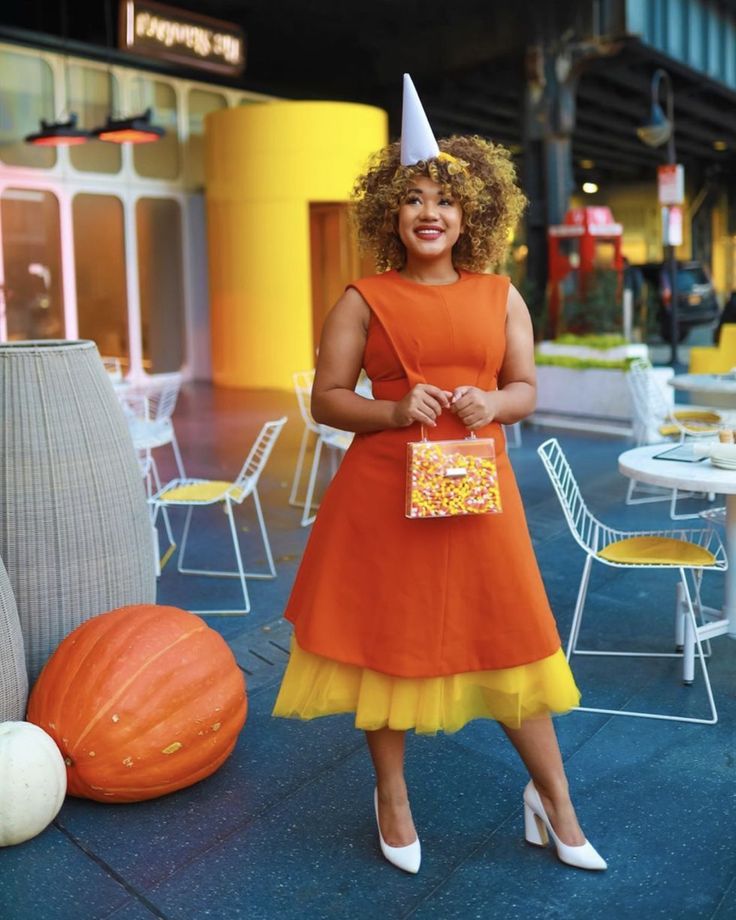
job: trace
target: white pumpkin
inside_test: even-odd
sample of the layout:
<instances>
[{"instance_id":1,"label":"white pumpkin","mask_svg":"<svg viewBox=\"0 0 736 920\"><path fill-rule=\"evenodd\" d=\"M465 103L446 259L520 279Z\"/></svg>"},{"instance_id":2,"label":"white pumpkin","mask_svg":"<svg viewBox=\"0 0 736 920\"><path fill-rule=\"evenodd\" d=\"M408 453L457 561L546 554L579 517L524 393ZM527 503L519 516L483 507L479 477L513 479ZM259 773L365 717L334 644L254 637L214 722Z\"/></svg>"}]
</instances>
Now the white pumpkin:
<instances>
[{"instance_id":1,"label":"white pumpkin","mask_svg":"<svg viewBox=\"0 0 736 920\"><path fill-rule=\"evenodd\" d=\"M0 846L14 845L34 837L46 828L58 813L64 800L67 780L65 764L56 743L45 731L30 722L0 722Z\"/></svg>"}]
</instances>

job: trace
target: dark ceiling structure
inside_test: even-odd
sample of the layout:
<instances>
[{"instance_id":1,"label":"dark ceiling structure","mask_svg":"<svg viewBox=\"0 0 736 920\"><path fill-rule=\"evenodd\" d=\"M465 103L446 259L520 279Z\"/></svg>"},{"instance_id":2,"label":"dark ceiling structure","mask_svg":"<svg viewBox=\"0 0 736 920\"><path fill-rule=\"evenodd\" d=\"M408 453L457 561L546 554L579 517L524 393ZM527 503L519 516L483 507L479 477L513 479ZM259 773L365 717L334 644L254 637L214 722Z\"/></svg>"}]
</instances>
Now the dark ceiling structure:
<instances>
[{"instance_id":1,"label":"dark ceiling structure","mask_svg":"<svg viewBox=\"0 0 736 920\"><path fill-rule=\"evenodd\" d=\"M475 132L507 144L519 155L524 144L530 74L529 48L543 48L556 67L570 67L574 113L572 136L573 167L576 183L587 177L600 181L650 181L665 152L644 146L635 133L649 115L651 75L657 66L665 66L673 80L677 157L697 181L729 174L736 165L736 107L732 90L665 57L624 31L623 4L614 0L502 0L207 0L176 0L172 5L241 24L247 34L247 67L236 85L277 96L352 100L380 106L389 112L392 135L399 133L401 73L410 71L437 135ZM62 0L62 6L43 0L26 0L24 4L5 5L0 15L0 37L37 42L46 34L49 46L100 57L100 49L117 43L108 36L117 26L117 2L110 0L91 6L81 0ZM136 59L136 65L162 70L167 66ZM124 61L124 53L109 49L109 60ZM736 0L720 5L736 11Z\"/></svg>"}]
</instances>

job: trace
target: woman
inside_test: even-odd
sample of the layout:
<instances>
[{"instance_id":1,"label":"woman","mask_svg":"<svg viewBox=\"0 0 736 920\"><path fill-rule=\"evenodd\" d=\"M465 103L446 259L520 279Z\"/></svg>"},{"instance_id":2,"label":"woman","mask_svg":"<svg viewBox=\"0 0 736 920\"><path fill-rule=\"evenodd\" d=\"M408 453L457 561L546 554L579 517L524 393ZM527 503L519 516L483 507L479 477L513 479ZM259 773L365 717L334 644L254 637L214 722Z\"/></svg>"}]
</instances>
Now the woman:
<instances>
[{"instance_id":1,"label":"woman","mask_svg":"<svg viewBox=\"0 0 736 920\"><path fill-rule=\"evenodd\" d=\"M529 416L536 402L532 328L525 302L505 277L477 273L501 256L524 204L507 151L475 137L453 137L437 145L430 133L417 148L407 136L407 108L413 87L405 85L403 140L378 152L356 184L356 211L361 240L373 248L380 274L352 284L333 308L324 327L312 397L314 419L357 434L322 502L285 615L296 626L291 657L273 715L306 718L341 712L356 712L356 727L364 729L376 773L375 808L381 849L388 860L408 872L418 872L422 852L411 815L403 769L405 732L455 731L472 718L498 719L532 776L524 792L526 840L543 846L551 835L561 861L584 868L603 869L607 866L585 838L576 820L550 715L577 706L579 695L563 653L533 553L516 484L504 450L502 426ZM436 439L462 438L470 431L495 440L503 513L412 521L404 516L407 442L419 440L422 426ZM373 382L374 400L361 397L353 391L362 367Z\"/></svg>"}]
</instances>

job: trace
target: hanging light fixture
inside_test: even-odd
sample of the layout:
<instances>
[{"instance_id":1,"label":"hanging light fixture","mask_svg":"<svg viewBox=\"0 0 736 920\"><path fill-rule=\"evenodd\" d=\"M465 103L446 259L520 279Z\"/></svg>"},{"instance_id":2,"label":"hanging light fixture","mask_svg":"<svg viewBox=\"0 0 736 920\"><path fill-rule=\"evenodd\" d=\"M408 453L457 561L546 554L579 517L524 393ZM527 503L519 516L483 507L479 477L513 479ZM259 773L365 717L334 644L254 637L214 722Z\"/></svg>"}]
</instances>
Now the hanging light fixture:
<instances>
[{"instance_id":1,"label":"hanging light fixture","mask_svg":"<svg viewBox=\"0 0 736 920\"><path fill-rule=\"evenodd\" d=\"M651 108L649 121L636 129L636 133L642 142L651 147L658 147L668 142L672 138L674 130L673 97L672 84L668 73L660 68L654 72L651 84ZM665 82L667 115L663 110L659 102L660 83Z\"/></svg>"},{"instance_id":2,"label":"hanging light fixture","mask_svg":"<svg viewBox=\"0 0 736 920\"><path fill-rule=\"evenodd\" d=\"M121 144L126 143L138 144L155 142L165 135L165 129L152 123L153 110L149 107L140 114L124 117L114 113L114 94L111 65L108 58L108 75L111 89L110 98L113 107L108 116L104 125L94 129L91 133L92 137L103 141ZM113 33L111 4L112 0L105 0L104 7L105 19L106 44L109 50L113 45Z\"/></svg>"},{"instance_id":3,"label":"hanging light fixture","mask_svg":"<svg viewBox=\"0 0 736 920\"><path fill-rule=\"evenodd\" d=\"M142 114L127 118L117 118L110 115L104 125L91 132L93 136L101 140L116 143L132 143L136 144L153 142L158 140L165 135L165 129L151 123L152 111L149 107Z\"/></svg>"},{"instance_id":4,"label":"hanging light fixture","mask_svg":"<svg viewBox=\"0 0 736 920\"><path fill-rule=\"evenodd\" d=\"M34 146L45 147L77 146L86 143L90 138L90 132L77 127L78 115L67 110L52 121L40 120L40 130L25 136L24 141ZM67 0L62 0L60 10L61 20L62 42L66 53L68 27ZM70 106L71 100L69 74L69 59L65 52L63 59L65 105Z\"/></svg>"},{"instance_id":5,"label":"hanging light fixture","mask_svg":"<svg viewBox=\"0 0 736 920\"><path fill-rule=\"evenodd\" d=\"M77 127L77 114L70 113L67 121L58 120L49 122L43 119L40 122L40 130L25 137L25 142L40 147L75 146L86 143L90 138L90 133Z\"/></svg>"}]
</instances>

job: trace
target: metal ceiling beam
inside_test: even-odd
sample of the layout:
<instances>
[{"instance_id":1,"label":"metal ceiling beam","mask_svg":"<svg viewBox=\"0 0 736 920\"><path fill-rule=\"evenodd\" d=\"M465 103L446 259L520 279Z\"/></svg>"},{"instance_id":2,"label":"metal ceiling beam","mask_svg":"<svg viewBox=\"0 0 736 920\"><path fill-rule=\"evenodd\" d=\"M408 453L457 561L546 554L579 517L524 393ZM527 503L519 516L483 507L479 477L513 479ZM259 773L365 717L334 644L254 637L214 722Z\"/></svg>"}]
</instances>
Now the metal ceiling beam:
<instances>
[{"instance_id":1,"label":"metal ceiling beam","mask_svg":"<svg viewBox=\"0 0 736 920\"><path fill-rule=\"evenodd\" d=\"M485 128L477 125L470 128L474 133L507 147L517 147L520 142L519 137L507 131L499 130L495 128ZM439 120L433 122L434 131L437 137L445 137L454 134L462 133L456 122L450 123Z\"/></svg>"},{"instance_id":2,"label":"metal ceiling beam","mask_svg":"<svg viewBox=\"0 0 736 920\"><path fill-rule=\"evenodd\" d=\"M589 110L589 104L599 108L604 106L607 111L613 111L629 119L629 129L634 132L639 123L632 118L631 107L624 99L616 98L613 94L589 83L581 87L579 97L581 105L579 109ZM694 138L701 138L706 131L701 122L680 115L675 117L676 131L678 135L683 131ZM736 119L732 125L724 124L721 133L721 138L736 148ZM713 149L707 141L699 141L704 147L713 153Z\"/></svg>"},{"instance_id":3,"label":"metal ceiling beam","mask_svg":"<svg viewBox=\"0 0 736 920\"><path fill-rule=\"evenodd\" d=\"M733 93L722 87L723 107L716 106L704 99L702 93L706 86L704 81L685 78L689 81L684 85L680 84L673 86L673 95L676 125L679 119L678 112L685 112L699 121L707 123L716 137L726 125L731 132L736 132L736 117L733 113L734 109ZM643 63L648 69L649 73L640 73L627 67L621 67L596 74L601 81L636 92L642 102L641 110L644 118L648 114L650 94L651 76L659 62L652 62L651 58ZM662 65L672 73L676 71L666 60ZM712 97L714 92L712 85L707 83L707 94Z\"/></svg>"},{"instance_id":4,"label":"metal ceiling beam","mask_svg":"<svg viewBox=\"0 0 736 920\"><path fill-rule=\"evenodd\" d=\"M521 136L521 128L517 117L513 118L507 115L498 114L494 111L486 111L482 114L468 111L463 107L452 111L427 104L426 108L430 122L434 124L437 120L475 130L480 130L481 126L488 129L489 134L496 130L504 130L518 138Z\"/></svg>"},{"instance_id":5,"label":"metal ceiling beam","mask_svg":"<svg viewBox=\"0 0 736 920\"><path fill-rule=\"evenodd\" d=\"M573 169L574 175L578 181L594 181L600 184L601 180L618 182L633 181L653 181L653 172L645 173L639 168L633 165L627 165L619 160L597 157L594 161L596 165L592 171L584 169L574 162ZM596 155L592 150L588 150L575 144L573 148L574 161L585 158L593 159Z\"/></svg>"},{"instance_id":6,"label":"metal ceiling beam","mask_svg":"<svg viewBox=\"0 0 736 920\"><path fill-rule=\"evenodd\" d=\"M463 97L456 105L457 109L467 112L476 112L484 114L493 113L494 116L502 117L521 124L521 113L519 104L500 102L488 94L484 99ZM447 101L443 100L443 105L448 105Z\"/></svg>"},{"instance_id":7,"label":"metal ceiling beam","mask_svg":"<svg viewBox=\"0 0 736 920\"><path fill-rule=\"evenodd\" d=\"M579 122L574 135L574 140L580 140L587 143L594 149L603 153L617 151L642 166L649 167L662 156L651 155L639 140L629 141L624 138L614 137L609 134L603 135L599 127L595 125L587 127Z\"/></svg>"},{"instance_id":8,"label":"metal ceiling beam","mask_svg":"<svg viewBox=\"0 0 736 920\"><path fill-rule=\"evenodd\" d=\"M624 131L614 136L611 131L611 119L592 110L586 111L581 110L578 120L578 126L576 132L583 130L594 131L603 145L613 145L620 149L628 151L631 156L638 157L644 156L650 162L652 158L661 159L661 153L657 153L656 149L647 147L637 137L634 126L624 126ZM676 145L678 152L682 155L702 159L718 159L718 153L706 142L695 140L685 132L676 130Z\"/></svg>"}]
</instances>

